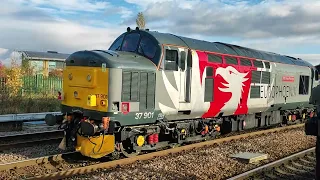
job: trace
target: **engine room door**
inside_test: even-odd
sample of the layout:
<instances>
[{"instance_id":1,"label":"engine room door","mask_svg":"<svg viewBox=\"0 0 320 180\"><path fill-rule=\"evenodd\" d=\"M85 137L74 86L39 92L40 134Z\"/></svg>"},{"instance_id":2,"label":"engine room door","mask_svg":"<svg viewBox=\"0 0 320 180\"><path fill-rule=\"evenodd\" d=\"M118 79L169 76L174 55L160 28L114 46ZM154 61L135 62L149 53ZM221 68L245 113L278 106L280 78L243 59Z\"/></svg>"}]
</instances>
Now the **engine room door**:
<instances>
[{"instance_id":1,"label":"engine room door","mask_svg":"<svg viewBox=\"0 0 320 180\"><path fill-rule=\"evenodd\" d=\"M180 83L179 102L182 103L189 103L190 101L190 92L191 74L191 70L190 66L187 61L187 54L188 52L184 49L180 49L179 64L180 79Z\"/></svg>"}]
</instances>

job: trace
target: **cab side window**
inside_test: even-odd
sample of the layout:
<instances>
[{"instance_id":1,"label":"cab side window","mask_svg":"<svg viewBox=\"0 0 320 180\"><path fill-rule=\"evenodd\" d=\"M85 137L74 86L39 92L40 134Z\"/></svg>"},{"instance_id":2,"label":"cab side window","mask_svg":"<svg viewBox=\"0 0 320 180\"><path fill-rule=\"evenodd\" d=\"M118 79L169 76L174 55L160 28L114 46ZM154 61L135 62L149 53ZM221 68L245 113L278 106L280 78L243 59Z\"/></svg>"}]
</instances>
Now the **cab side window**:
<instances>
[{"instance_id":1,"label":"cab side window","mask_svg":"<svg viewBox=\"0 0 320 180\"><path fill-rule=\"evenodd\" d=\"M308 76L300 75L299 84L299 94L302 95L307 95L309 91L309 81L310 77Z\"/></svg>"},{"instance_id":2,"label":"cab side window","mask_svg":"<svg viewBox=\"0 0 320 180\"><path fill-rule=\"evenodd\" d=\"M166 49L165 55L166 53L165 60L164 69L166 70L170 70L177 71L178 69L178 51L176 50L172 50Z\"/></svg>"},{"instance_id":3,"label":"cab side window","mask_svg":"<svg viewBox=\"0 0 320 180\"><path fill-rule=\"evenodd\" d=\"M318 70L315 70L315 80L318 81L319 79L319 74Z\"/></svg>"}]
</instances>

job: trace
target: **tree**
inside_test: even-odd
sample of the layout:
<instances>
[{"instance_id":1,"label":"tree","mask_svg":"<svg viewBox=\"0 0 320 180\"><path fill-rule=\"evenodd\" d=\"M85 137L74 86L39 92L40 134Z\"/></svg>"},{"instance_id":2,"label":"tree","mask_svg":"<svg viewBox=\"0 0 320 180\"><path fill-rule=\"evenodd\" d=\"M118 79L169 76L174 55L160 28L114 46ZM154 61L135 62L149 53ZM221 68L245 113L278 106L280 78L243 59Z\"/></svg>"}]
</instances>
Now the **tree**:
<instances>
[{"instance_id":1,"label":"tree","mask_svg":"<svg viewBox=\"0 0 320 180\"><path fill-rule=\"evenodd\" d=\"M0 62L0 78L5 76L5 68L1 61Z\"/></svg>"},{"instance_id":2,"label":"tree","mask_svg":"<svg viewBox=\"0 0 320 180\"><path fill-rule=\"evenodd\" d=\"M21 88L23 83L22 80L22 72L21 68L18 64L16 59L13 56L11 59L11 67L6 74L6 76L7 80L6 85L9 91L9 96L17 96Z\"/></svg>"},{"instance_id":3,"label":"tree","mask_svg":"<svg viewBox=\"0 0 320 180\"><path fill-rule=\"evenodd\" d=\"M143 13L141 12L139 12L137 16L136 23L140 30L141 29L145 29L145 22L146 24Z\"/></svg>"}]
</instances>

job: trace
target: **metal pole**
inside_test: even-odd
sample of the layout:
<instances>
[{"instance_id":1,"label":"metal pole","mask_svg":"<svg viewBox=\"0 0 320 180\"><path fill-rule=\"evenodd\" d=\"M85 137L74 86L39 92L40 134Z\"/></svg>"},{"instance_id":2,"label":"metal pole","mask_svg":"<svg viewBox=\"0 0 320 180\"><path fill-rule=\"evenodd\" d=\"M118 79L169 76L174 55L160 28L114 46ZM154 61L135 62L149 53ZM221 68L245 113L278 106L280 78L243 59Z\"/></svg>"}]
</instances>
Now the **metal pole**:
<instances>
[{"instance_id":1,"label":"metal pole","mask_svg":"<svg viewBox=\"0 0 320 180\"><path fill-rule=\"evenodd\" d=\"M316 176L316 180L320 180L320 124L319 120L320 116L320 105L318 105L316 109L318 120L317 125L318 123L318 133L316 143L316 167L315 171L316 170L315 174Z\"/></svg>"},{"instance_id":2,"label":"metal pole","mask_svg":"<svg viewBox=\"0 0 320 180\"><path fill-rule=\"evenodd\" d=\"M317 135L316 148L316 168L315 170L316 180L320 180L320 137L318 136Z\"/></svg>"}]
</instances>

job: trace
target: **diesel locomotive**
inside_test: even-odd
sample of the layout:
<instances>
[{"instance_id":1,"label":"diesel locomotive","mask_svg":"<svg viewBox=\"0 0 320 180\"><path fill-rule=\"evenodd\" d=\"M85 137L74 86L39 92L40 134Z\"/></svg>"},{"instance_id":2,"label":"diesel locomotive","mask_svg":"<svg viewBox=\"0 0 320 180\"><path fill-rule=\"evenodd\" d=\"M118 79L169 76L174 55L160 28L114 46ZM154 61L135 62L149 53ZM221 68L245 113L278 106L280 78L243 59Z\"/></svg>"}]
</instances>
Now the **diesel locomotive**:
<instances>
[{"instance_id":1,"label":"diesel locomotive","mask_svg":"<svg viewBox=\"0 0 320 180\"><path fill-rule=\"evenodd\" d=\"M106 156L117 157L122 154L127 157L134 156L144 151L158 150L162 148L172 147L187 143L212 139L221 134L253 128L265 127L277 125L299 123L315 115L314 106L308 102L312 88L319 84L318 72L313 65L304 60L297 58L220 42L211 42L154 31L129 28L115 40L108 50L86 50L74 52L66 60L65 68L63 72L63 88L59 93L62 115L47 115L45 120L48 125L60 124L60 128L64 129L65 135L61 148L70 147L84 155L93 158L100 158Z\"/></svg>"}]
</instances>

